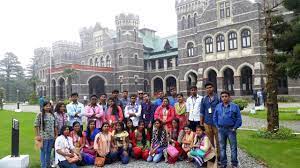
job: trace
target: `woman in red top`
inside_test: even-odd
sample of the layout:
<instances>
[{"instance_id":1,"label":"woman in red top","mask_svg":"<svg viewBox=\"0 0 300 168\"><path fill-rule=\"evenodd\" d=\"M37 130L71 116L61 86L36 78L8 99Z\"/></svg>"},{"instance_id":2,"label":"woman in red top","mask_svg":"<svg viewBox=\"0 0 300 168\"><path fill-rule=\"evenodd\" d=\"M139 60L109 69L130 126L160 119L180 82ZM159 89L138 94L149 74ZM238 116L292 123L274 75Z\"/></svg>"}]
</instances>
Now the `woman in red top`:
<instances>
[{"instance_id":1,"label":"woman in red top","mask_svg":"<svg viewBox=\"0 0 300 168\"><path fill-rule=\"evenodd\" d=\"M132 120L128 118L126 122L126 128L129 135L129 151L131 154L132 148L136 146L135 137L135 126L134 128Z\"/></svg>"},{"instance_id":2,"label":"woman in red top","mask_svg":"<svg viewBox=\"0 0 300 168\"><path fill-rule=\"evenodd\" d=\"M175 111L174 107L173 107L169 104L169 100L166 96L165 98L164 96L162 105L157 108L154 115L154 119L157 120L155 119L160 119L166 127L166 130L169 130L172 126L172 121L175 116Z\"/></svg>"},{"instance_id":3,"label":"woman in red top","mask_svg":"<svg viewBox=\"0 0 300 168\"><path fill-rule=\"evenodd\" d=\"M124 117L123 114L121 107L117 105L114 99L113 98L109 98L108 100L108 104L109 106L107 110L106 116L105 116L107 123L108 121L111 127L110 130L111 133L115 128L115 124L119 121L119 122L123 122Z\"/></svg>"},{"instance_id":4,"label":"woman in red top","mask_svg":"<svg viewBox=\"0 0 300 168\"><path fill-rule=\"evenodd\" d=\"M138 126L136 130L135 131L135 139L136 145L133 149L133 154L136 160L141 158L146 161L149 155L150 142L151 136L150 134L145 127L145 122L142 120L141 119L138 123Z\"/></svg>"}]
</instances>

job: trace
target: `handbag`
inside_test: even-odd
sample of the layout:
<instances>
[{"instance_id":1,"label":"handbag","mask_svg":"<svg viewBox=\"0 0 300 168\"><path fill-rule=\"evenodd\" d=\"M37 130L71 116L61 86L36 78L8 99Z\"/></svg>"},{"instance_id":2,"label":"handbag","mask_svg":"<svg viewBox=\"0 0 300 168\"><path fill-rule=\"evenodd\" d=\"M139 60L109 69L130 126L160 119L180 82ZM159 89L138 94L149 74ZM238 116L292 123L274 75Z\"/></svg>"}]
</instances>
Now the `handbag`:
<instances>
[{"instance_id":1,"label":"handbag","mask_svg":"<svg viewBox=\"0 0 300 168\"><path fill-rule=\"evenodd\" d=\"M170 145L168 145L167 149L167 153L172 157L174 158L178 156L179 152L174 146Z\"/></svg>"},{"instance_id":2,"label":"handbag","mask_svg":"<svg viewBox=\"0 0 300 168\"><path fill-rule=\"evenodd\" d=\"M99 156L95 158L95 162L94 165L98 167L103 167L105 163L106 158L105 157L101 157Z\"/></svg>"},{"instance_id":3,"label":"handbag","mask_svg":"<svg viewBox=\"0 0 300 168\"><path fill-rule=\"evenodd\" d=\"M206 154L205 153L203 150L199 149L194 149L190 151L190 155L194 156L198 156L202 157Z\"/></svg>"},{"instance_id":4,"label":"handbag","mask_svg":"<svg viewBox=\"0 0 300 168\"><path fill-rule=\"evenodd\" d=\"M71 163L75 163L79 161L79 158L77 154L76 155L75 153L73 157L69 157L67 156L65 157L68 162Z\"/></svg>"}]
</instances>

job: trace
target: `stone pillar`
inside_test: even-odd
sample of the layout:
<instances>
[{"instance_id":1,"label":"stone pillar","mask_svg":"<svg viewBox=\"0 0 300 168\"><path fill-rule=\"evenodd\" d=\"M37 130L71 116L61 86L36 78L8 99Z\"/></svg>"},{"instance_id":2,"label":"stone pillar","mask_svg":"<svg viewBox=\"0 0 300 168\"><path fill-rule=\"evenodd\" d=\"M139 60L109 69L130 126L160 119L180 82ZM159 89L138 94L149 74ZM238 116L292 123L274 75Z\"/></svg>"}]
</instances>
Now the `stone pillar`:
<instances>
[{"instance_id":1,"label":"stone pillar","mask_svg":"<svg viewBox=\"0 0 300 168\"><path fill-rule=\"evenodd\" d=\"M217 90L218 94L224 90L224 80L223 82L224 78L222 77L217 77L217 86L218 92Z\"/></svg>"},{"instance_id":2,"label":"stone pillar","mask_svg":"<svg viewBox=\"0 0 300 168\"><path fill-rule=\"evenodd\" d=\"M167 70L168 69L167 64L167 59L162 60L164 61L164 70Z\"/></svg>"},{"instance_id":3,"label":"stone pillar","mask_svg":"<svg viewBox=\"0 0 300 168\"><path fill-rule=\"evenodd\" d=\"M166 89L167 85L166 87L166 81L165 80L161 80L163 81L163 92L166 93Z\"/></svg>"},{"instance_id":4,"label":"stone pillar","mask_svg":"<svg viewBox=\"0 0 300 168\"><path fill-rule=\"evenodd\" d=\"M234 95L237 96L241 96L241 90L242 90L240 82L241 80L240 81L240 76L234 76L234 88L233 86L234 90Z\"/></svg>"},{"instance_id":5,"label":"stone pillar","mask_svg":"<svg viewBox=\"0 0 300 168\"><path fill-rule=\"evenodd\" d=\"M157 58L155 61L156 69L157 72L159 68L159 60Z\"/></svg>"},{"instance_id":6,"label":"stone pillar","mask_svg":"<svg viewBox=\"0 0 300 168\"><path fill-rule=\"evenodd\" d=\"M176 68L176 58L174 56L172 59L172 69L175 70Z\"/></svg>"}]
</instances>

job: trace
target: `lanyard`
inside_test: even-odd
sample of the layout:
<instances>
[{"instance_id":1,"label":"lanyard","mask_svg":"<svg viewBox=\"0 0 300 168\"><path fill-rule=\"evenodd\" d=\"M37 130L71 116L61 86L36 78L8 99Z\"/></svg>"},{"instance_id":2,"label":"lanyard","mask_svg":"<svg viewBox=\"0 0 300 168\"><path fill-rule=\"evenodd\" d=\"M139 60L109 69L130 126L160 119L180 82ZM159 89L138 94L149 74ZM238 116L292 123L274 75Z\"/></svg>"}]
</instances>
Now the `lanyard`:
<instances>
[{"instance_id":1,"label":"lanyard","mask_svg":"<svg viewBox=\"0 0 300 168\"><path fill-rule=\"evenodd\" d=\"M193 98L194 97L191 97L193 109L194 111L194 107L197 101L197 97ZM194 101L194 99L195 99L195 100Z\"/></svg>"}]
</instances>

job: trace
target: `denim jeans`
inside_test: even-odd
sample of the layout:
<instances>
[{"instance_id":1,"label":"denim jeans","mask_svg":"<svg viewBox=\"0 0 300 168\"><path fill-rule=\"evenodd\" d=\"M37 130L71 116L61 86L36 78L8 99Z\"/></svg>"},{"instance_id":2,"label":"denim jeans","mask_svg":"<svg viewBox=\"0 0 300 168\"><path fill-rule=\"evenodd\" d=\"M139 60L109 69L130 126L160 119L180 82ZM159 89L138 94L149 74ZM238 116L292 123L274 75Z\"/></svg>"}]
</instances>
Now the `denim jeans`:
<instances>
[{"instance_id":1,"label":"denim jeans","mask_svg":"<svg viewBox=\"0 0 300 168\"><path fill-rule=\"evenodd\" d=\"M70 164L72 163L70 163L66 160L64 161L60 161L58 164L60 168L77 168L77 165L74 163Z\"/></svg>"},{"instance_id":2,"label":"denim jeans","mask_svg":"<svg viewBox=\"0 0 300 168\"><path fill-rule=\"evenodd\" d=\"M237 142L236 131L232 131L232 128L219 128L218 133L220 148L220 159L222 167L226 167L227 165L227 158L226 151L227 139L228 139L230 143L231 155L231 162L232 166L236 166L238 165L237 154Z\"/></svg>"},{"instance_id":3,"label":"denim jeans","mask_svg":"<svg viewBox=\"0 0 300 168\"><path fill-rule=\"evenodd\" d=\"M41 164L41 168L46 168L50 166L50 163L51 151L53 147L54 143L55 140L53 139L43 139L43 147L41 149L40 158Z\"/></svg>"},{"instance_id":4,"label":"denim jeans","mask_svg":"<svg viewBox=\"0 0 300 168\"><path fill-rule=\"evenodd\" d=\"M153 156L149 155L147 159L147 162L151 162L152 161L156 163L160 162L162 158L163 154L163 150L162 152L158 153Z\"/></svg>"},{"instance_id":5,"label":"denim jeans","mask_svg":"<svg viewBox=\"0 0 300 168\"><path fill-rule=\"evenodd\" d=\"M120 159L123 165L124 164L128 164L129 162L129 154L127 149L127 151L122 148L117 148L119 149L115 152L110 152L108 156L110 158L113 160Z\"/></svg>"}]
</instances>

